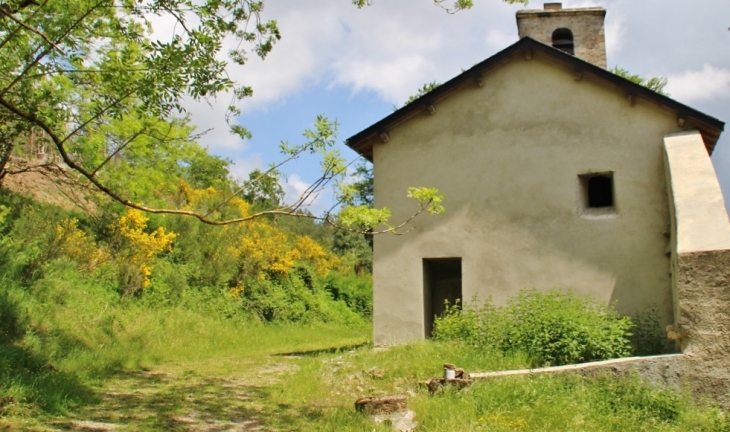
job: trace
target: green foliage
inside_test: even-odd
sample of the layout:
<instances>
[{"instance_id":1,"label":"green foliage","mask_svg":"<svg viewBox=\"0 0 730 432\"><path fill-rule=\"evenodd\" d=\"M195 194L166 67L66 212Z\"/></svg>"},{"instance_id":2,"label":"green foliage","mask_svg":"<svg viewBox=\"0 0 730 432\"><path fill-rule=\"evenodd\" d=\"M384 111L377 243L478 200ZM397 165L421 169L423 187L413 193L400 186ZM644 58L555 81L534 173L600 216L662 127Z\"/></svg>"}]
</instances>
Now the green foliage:
<instances>
[{"instance_id":1,"label":"green foliage","mask_svg":"<svg viewBox=\"0 0 730 432\"><path fill-rule=\"evenodd\" d=\"M243 183L241 197L246 201L254 205L255 211L271 210L277 208L282 204L284 196L284 192L279 180L279 175L275 170L270 172L263 172L255 168L249 175L249 179Z\"/></svg>"},{"instance_id":2,"label":"green foliage","mask_svg":"<svg viewBox=\"0 0 730 432\"><path fill-rule=\"evenodd\" d=\"M409 97L406 101L404 105L408 105L418 99L422 96L434 90L439 87L441 83L434 81L425 84L420 88L418 89L416 94Z\"/></svg>"},{"instance_id":3,"label":"green foliage","mask_svg":"<svg viewBox=\"0 0 730 432\"><path fill-rule=\"evenodd\" d=\"M81 404L98 403L90 388L101 380L125 370L137 370L165 361L187 360L235 357L264 356L285 350L294 341L304 349L312 345L311 337L323 341L356 336L360 341L368 331L366 323L343 305L322 305L351 318L340 325L330 324L327 328L313 321L306 327L285 327L283 323L265 326L247 317L240 300L227 297L220 292L182 289L175 302L164 301L163 291L139 299L123 299L114 288L115 278L103 275L93 277L80 273L73 262L61 259L46 265L41 277L26 285L21 285L7 278L0 279L0 401L0 429L3 415L20 415L37 418L40 414L61 414ZM175 283L174 277L166 267L157 277L155 289L160 289L159 277Z\"/></svg>"},{"instance_id":4,"label":"green foliage","mask_svg":"<svg viewBox=\"0 0 730 432\"><path fill-rule=\"evenodd\" d=\"M425 187L408 187L407 198L413 198L418 202L421 207L426 209L429 214L438 214L443 213L445 209L442 204L444 198L443 195L439 195L438 189Z\"/></svg>"},{"instance_id":5,"label":"green foliage","mask_svg":"<svg viewBox=\"0 0 730 432\"><path fill-rule=\"evenodd\" d=\"M373 302L372 295L372 278L368 276L344 275L341 273L331 273L324 282L324 288L332 297L336 301L342 301L348 308L366 318L372 317Z\"/></svg>"},{"instance_id":6,"label":"green foliage","mask_svg":"<svg viewBox=\"0 0 730 432\"><path fill-rule=\"evenodd\" d=\"M141 211L192 216L206 223L223 225L242 222L266 215L293 215L332 222L332 214L310 215L299 211L329 184L344 185L348 163L334 147L338 124L320 114L311 129L304 130L305 143L292 145L282 142L280 149L286 160L264 172L256 172L240 186L228 179L230 161L207 154L197 143L183 106L185 100L198 100L229 92L233 97L227 119L239 116L238 101L252 95L252 88L235 83L226 72L227 62L245 64L248 50L264 59L281 36L275 20L262 20L264 1L244 0L150 0L114 2L110 0L51 0L43 3L27 2L8 4L0 18L0 169L0 178L10 172L8 164L25 164L9 157L13 154L31 156L42 150L51 161L61 161L78 175L72 176L76 186L102 192L103 198L97 205L108 207L106 199ZM283 164L307 153L319 157L321 176L294 202L284 204L278 168ZM350 188L343 186L341 205L351 208L343 219L367 230L383 222L390 214L387 209L376 210L355 205ZM183 183L195 189L212 188L217 196L203 207L174 198ZM218 211L236 196L253 205L253 211L245 215ZM152 28L154 15L173 24L172 34L162 36ZM242 125L230 124L232 132L243 139L251 135ZM233 41L236 48L223 55L224 40ZM471 8L471 2L456 1L455 8Z\"/></svg>"},{"instance_id":7,"label":"green foliage","mask_svg":"<svg viewBox=\"0 0 730 432\"><path fill-rule=\"evenodd\" d=\"M669 353L674 351L672 342L667 336L666 331L660 323L660 318L658 309L654 307L643 312L638 313L631 317L633 324L631 340L634 355L642 356Z\"/></svg>"},{"instance_id":8,"label":"green foliage","mask_svg":"<svg viewBox=\"0 0 730 432\"><path fill-rule=\"evenodd\" d=\"M366 161L362 161L356 168L355 172L353 175L357 180L352 183L352 185L356 192L354 200L355 204L367 205L372 207L374 204L374 185L373 168L372 164Z\"/></svg>"},{"instance_id":9,"label":"green foliage","mask_svg":"<svg viewBox=\"0 0 730 432\"><path fill-rule=\"evenodd\" d=\"M664 96L669 96L669 94L664 91L664 89L668 83L668 79L664 77L660 77L644 78L638 75L631 74L628 70L623 69L616 65L611 71L615 74L635 83L648 88Z\"/></svg>"},{"instance_id":10,"label":"green foliage","mask_svg":"<svg viewBox=\"0 0 730 432\"><path fill-rule=\"evenodd\" d=\"M364 291L365 299L355 297L350 299L350 305L343 297L332 297L329 290L347 293L355 291L357 295L362 293L357 291L357 281L341 278L322 280L309 268L301 265L294 273L285 278L273 281L269 280L257 280L251 281L241 297L244 311L263 321L311 323L316 322L325 322L364 325L363 317L357 307L364 307L357 301L367 301L371 296L368 283ZM334 282L331 286L326 282Z\"/></svg>"},{"instance_id":11,"label":"green foliage","mask_svg":"<svg viewBox=\"0 0 730 432\"><path fill-rule=\"evenodd\" d=\"M495 348L504 351L521 351L529 354L536 365L560 365L623 357L631 355L630 334L632 323L628 317L621 317L611 308L589 297L580 297L558 290L545 291L527 290L510 299L507 305L501 308L495 307L488 301L478 308L467 308L462 310L455 306L449 307L443 317L437 317L434 326L434 338L438 340L450 340L461 341L470 345Z\"/></svg>"},{"instance_id":12,"label":"green foliage","mask_svg":"<svg viewBox=\"0 0 730 432\"><path fill-rule=\"evenodd\" d=\"M338 229L333 232L332 250L345 261L346 265L357 273L372 272L373 242L372 228L364 225L357 225L353 220L350 230ZM369 208L374 208L374 181L372 164L366 161L361 161L352 175L353 181L349 186L352 193L351 205ZM340 225L345 225L342 221L343 214L339 214L336 223ZM344 213L345 217L352 209L347 209Z\"/></svg>"},{"instance_id":13,"label":"green foliage","mask_svg":"<svg viewBox=\"0 0 730 432\"><path fill-rule=\"evenodd\" d=\"M367 230L362 226L357 232L350 231L343 229L335 229L333 234L332 245L332 251L340 257L345 267L352 270L357 274L368 273L372 273L373 257L373 236L362 232Z\"/></svg>"},{"instance_id":14,"label":"green foliage","mask_svg":"<svg viewBox=\"0 0 730 432\"><path fill-rule=\"evenodd\" d=\"M621 317L611 308L597 301L587 297L578 297L565 292L555 291L541 292L534 290L521 292L517 297L510 300L505 308L506 318L505 334L502 341L502 348L527 351L545 363L556 365L623 357L631 355L629 337L632 324L628 317Z\"/></svg>"},{"instance_id":15,"label":"green foliage","mask_svg":"<svg viewBox=\"0 0 730 432\"><path fill-rule=\"evenodd\" d=\"M385 207L378 209L363 205L347 206L342 208L338 216L343 226L348 227L355 227L356 229L373 230L380 224L386 224L391 217L391 213L389 209ZM392 226L388 225L389 229Z\"/></svg>"},{"instance_id":16,"label":"green foliage","mask_svg":"<svg viewBox=\"0 0 730 432\"><path fill-rule=\"evenodd\" d=\"M482 347L492 349L500 347L501 330L504 325L498 310L490 300L480 303L474 298L469 306L464 308L459 304L447 305L443 315L434 319L433 338L440 341L456 341L474 347Z\"/></svg>"},{"instance_id":17,"label":"green foliage","mask_svg":"<svg viewBox=\"0 0 730 432\"><path fill-rule=\"evenodd\" d=\"M189 97L197 99L229 91L238 99L252 94L249 88L235 84L225 73L226 61L221 60L222 40L232 38L240 42L229 54L228 61L245 64L247 48L263 59L280 37L276 22L261 20L263 1L214 0L195 2L189 0L99 1L77 0L76 1L24 2L4 8L0 62L0 122L11 127L1 129L4 153L10 153L30 135L36 134L56 148L57 152L71 168L79 170L92 182L97 181L92 174L105 155L127 146L128 137L149 132L146 128L119 130L110 124L118 120L132 118L170 120L175 112L182 112L182 99ZM175 34L165 40L158 40L153 35L151 16L164 16L177 24ZM239 126L233 130L245 136L247 132ZM69 152L76 152L78 157L68 158Z\"/></svg>"}]
</instances>

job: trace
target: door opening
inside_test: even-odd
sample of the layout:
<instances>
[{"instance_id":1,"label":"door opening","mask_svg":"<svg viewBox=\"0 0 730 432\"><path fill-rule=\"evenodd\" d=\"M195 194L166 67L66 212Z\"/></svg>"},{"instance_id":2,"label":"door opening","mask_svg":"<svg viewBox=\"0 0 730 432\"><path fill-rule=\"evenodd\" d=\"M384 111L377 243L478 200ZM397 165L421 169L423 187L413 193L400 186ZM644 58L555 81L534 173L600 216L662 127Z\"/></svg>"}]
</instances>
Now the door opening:
<instances>
[{"instance_id":1,"label":"door opening","mask_svg":"<svg viewBox=\"0 0 730 432\"><path fill-rule=\"evenodd\" d=\"M461 303L462 299L462 265L461 258L440 258L436 259L423 259L424 293L423 292L424 304L424 331L426 339L432 336L434 317L439 316L445 311L445 301L450 305L456 304L457 300Z\"/></svg>"}]
</instances>

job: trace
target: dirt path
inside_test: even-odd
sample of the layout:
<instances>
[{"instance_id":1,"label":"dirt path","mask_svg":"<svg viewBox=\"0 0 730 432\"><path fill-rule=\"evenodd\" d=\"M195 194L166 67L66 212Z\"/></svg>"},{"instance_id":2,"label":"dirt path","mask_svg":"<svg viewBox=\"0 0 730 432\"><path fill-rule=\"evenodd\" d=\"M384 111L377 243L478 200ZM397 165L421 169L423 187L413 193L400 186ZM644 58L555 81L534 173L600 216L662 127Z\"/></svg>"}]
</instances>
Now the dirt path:
<instances>
[{"instance_id":1,"label":"dirt path","mask_svg":"<svg viewBox=\"0 0 730 432\"><path fill-rule=\"evenodd\" d=\"M263 431L275 430L268 426L275 419L277 408L285 415L288 407L272 407L266 403L267 396L286 374L297 371L297 358L269 357L265 361L241 360L210 361L157 367L149 371L124 373L103 382L103 387L96 389L100 397L99 401L54 422L50 426L57 430L96 431Z\"/></svg>"}]
</instances>

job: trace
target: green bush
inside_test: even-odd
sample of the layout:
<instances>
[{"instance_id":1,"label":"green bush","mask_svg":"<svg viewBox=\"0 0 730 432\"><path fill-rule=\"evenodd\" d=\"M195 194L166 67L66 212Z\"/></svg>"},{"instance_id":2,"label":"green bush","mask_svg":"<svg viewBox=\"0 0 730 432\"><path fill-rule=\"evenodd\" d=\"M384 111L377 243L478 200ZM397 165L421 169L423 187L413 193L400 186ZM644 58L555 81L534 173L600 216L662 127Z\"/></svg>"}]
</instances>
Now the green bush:
<instances>
[{"instance_id":1,"label":"green bush","mask_svg":"<svg viewBox=\"0 0 730 432\"><path fill-rule=\"evenodd\" d=\"M251 279L242 294L242 306L246 312L263 321L274 322L298 322L311 323L316 322L349 324L362 324L363 320L357 309L350 306L343 298L333 299L330 290L335 286L346 291L347 284L341 280L337 284L338 276L333 276L325 282L314 271L305 265L300 265L289 276L262 280Z\"/></svg>"},{"instance_id":2,"label":"green bush","mask_svg":"<svg viewBox=\"0 0 730 432\"><path fill-rule=\"evenodd\" d=\"M461 304L447 305L444 314L434 320L433 339L447 341L458 341L476 347L497 347L499 340L499 334L498 311L489 298L478 307L480 303L474 298L470 304L462 309Z\"/></svg>"},{"instance_id":3,"label":"green bush","mask_svg":"<svg viewBox=\"0 0 730 432\"><path fill-rule=\"evenodd\" d=\"M324 281L324 287L330 294L335 301L342 301L351 309L364 317L371 317L373 305L372 288L372 278L367 276L360 276L353 274L344 275L338 272L331 272Z\"/></svg>"},{"instance_id":4,"label":"green bush","mask_svg":"<svg viewBox=\"0 0 730 432\"><path fill-rule=\"evenodd\" d=\"M636 314L631 317L634 324L632 331L631 341L634 354L642 356L669 353L674 351L673 343L667 336L666 332L660 322L660 316L657 308L653 308Z\"/></svg>"},{"instance_id":5,"label":"green bush","mask_svg":"<svg viewBox=\"0 0 730 432\"><path fill-rule=\"evenodd\" d=\"M496 307L488 300L480 308L469 307L461 311L456 305L448 308L444 316L436 318L434 329L434 339L460 341L471 345L494 348L503 351L521 351L530 355L535 365L559 365L623 357L631 355L630 334L632 323L629 317L621 317L610 307L590 298L576 296L564 291L554 290L542 292L535 290L526 290L509 300L505 307Z\"/></svg>"}]
</instances>

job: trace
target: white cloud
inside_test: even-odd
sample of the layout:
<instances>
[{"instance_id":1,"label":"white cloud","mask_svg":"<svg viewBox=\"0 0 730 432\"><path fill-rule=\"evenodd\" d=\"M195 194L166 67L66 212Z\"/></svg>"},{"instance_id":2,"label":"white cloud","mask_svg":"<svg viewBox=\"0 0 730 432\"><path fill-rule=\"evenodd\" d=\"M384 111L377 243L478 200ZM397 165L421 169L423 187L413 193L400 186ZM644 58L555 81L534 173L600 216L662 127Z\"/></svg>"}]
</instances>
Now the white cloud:
<instances>
[{"instance_id":1,"label":"white cloud","mask_svg":"<svg viewBox=\"0 0 730 432\"><path fill-rule=\"evenodd\" d=\"M690 70L668 76L668 84L666 89L672 97L682 102L691 103L726 97L730 97L730 69L721 68L715 67L709 64L704 64L701 70Z\"/></svg>"},{"instance_id":2,"label":"white cloud","mask_svg":"<svg viewBox=\"0 0 730 432\"><path fill-rule=\"evenodd\" d=\"M246 66L230 66L229 73L236 81L254 87L254 96L240 104L243 111L264 110L273 104L280 103L304 88L314 86L324 82L349 88L354 92L372 91L392 103L400 103L424 83L435 80L444 81L459 73L460 68L470 66L517 39L512 7L498 3L489 6L479 5L473 9L452 16L419 0L405 0L397 2L378 2L373 6L359 10L347 2L334 2L322 0L312 0L305 3L267 3L263 18L276 18L282 33L282 39L264 61L252 54ZM505 43L493 46L491 52L484 50L483 40L494 41L499 34ZM226 41L225 51L232 47L232 41Z\"/></svg>"},{"instance_id":3,"label":"white cloud","mask_svg":"<svg viewBox=\"0 0 730 432\"><path fill-rule=\"evenodd\" d=\"M264 61L251 52L246 66L230 65L228 73L236 82L254 87L254 95L239 105L244 112L263 111L276 104L285 103L287 98L303 89L327 83L331 86L342 86L354 92L370 91L392 104L399 105L425 83L433 81L443 82L457 75L462 68L468 68L518 40L514 12L520 8L499 2L478 2L473 9L451 15L420 0L378 1L372 6L359 10L346 1L312 0L305 2L267 2L262 18L276 19L282 32L282 38ZM219 97L212 110L203 102L187 103L194 123L201 129L214 128L201 142L214 150L232 151L243 144L238 138L229 134L224 118L229 97ZM618 52L622 47L625 35L624 19L620 12L613 12L607 16L606 36L609 54ZM597 1L565 1L565 7L599 6ZM169 22L160 22L161 33L173 31ZM235 40L226 40L224 44L224 53L234 47Z\"/></svg>"},{"instance_id":4,"label":"white cloud","mask_svg":"<svg viewBox=\"0 0 730 432\"><path fill-rule=\"evenodd\" d=\"M295 173L288 176L285 183L282 184L285 194L284 201L289 204L295 202L300 199L310 186L310 184L303 180L299 175ZM326 189L313 194L306 200L301 208L309 211L313 214L319 216L332 207L332 192Z\"/></svg>"},{"instance_id":5,"label":"white cloud","mask_svg":"<svg viewBox=\"0 0 730 432\"><path fill-rule=\"evenodd\" d=\"M605 26L605 32L607 55L610 59L617 55L622 49L626 39L627 31L625 24L625 19L623 15L617 12L607 15Z\"/></svg>"},{"instance_id":6,"label":"white cloud","mask_svg":"<svg viewBox=\"0 0 730 432\"><path fill-rule=\"evenodd\" d=\"M506 32L500 29L491 29L487 35L485 40L487 45L497 50L501 50L514 43L518 41L518 36L516 31L511 33Z\"/></svg>"},{"instance_id":7,"label":"white cloud","mask_svg":"<svg viewBox=\"0 0 730 432\"><path fill-rule=\"evenodd\" d=\"M337 54L337 47L344 31L339 20L336 11L321 10L316 6L308 4L299 8L288 6L280 13L272 13L270 17L276 17L282 33L282 40L275 45L271 53L263 60L251 53L245 66L232 66L229 72L234 79L254 89L253 97L244 101L241 105L242 110L264 109L269 104L277 102L309 85L316 84L323 79L329 62L329 57Z\"/></svg>"},{"instance_id":8,"label":"white cloud","mask_svg":"<svg viewBox=\"0 0 730 432\"><path fill-rule=\"evenodd\" d=\"M597 1L589 0L575 0L571 1L569 0L563 2L563 8L567 9L570 8L576 8L597 7L604 7L604 4Z\"/></svg>"},{"instance_id":9,"label":"white cloud","mask_svg":"<svg viewBox=\"0 0 730 432\"><path fill-rule=\"evenodd\" d=\"M256 169L263 170L266 166L260 154L255 154L248 157L234 159L229 171L232 178L238 181L243 181L248 179L249 173Z\"/></svg>"},{"instance_id":10,"label":"white cloud","mask_svg":"<svg viewBox=\"0 0 730 432\"><path fill-rule=\"evenodd\" d=\"M214 151L230 150L243 151L246 147L245 142L239 137L230 133L230 128L226 120L226 111L231 102L231 93L225 93L207 100L187 100L184 104L187 112L190 116L191 122L196 128L195 133L205 133L198 142Z\"/></svg>"}]
</instances>

